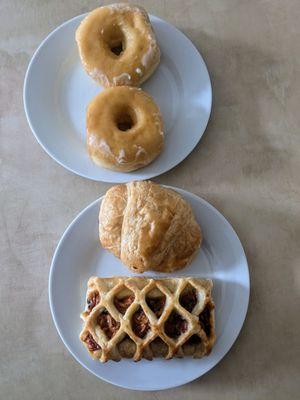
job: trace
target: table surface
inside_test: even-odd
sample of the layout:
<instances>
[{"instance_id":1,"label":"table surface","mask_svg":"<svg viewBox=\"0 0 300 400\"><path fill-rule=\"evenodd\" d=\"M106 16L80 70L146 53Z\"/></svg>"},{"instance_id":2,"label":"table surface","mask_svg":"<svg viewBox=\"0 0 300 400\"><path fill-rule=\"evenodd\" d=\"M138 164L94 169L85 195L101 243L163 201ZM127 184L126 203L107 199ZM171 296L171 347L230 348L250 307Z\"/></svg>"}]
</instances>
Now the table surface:
<instances>
[{"instance_id":1,"label":"table surface","mask_svg":"<svg viewBox=\"0 0 300 400\"><path fill-rule=\"evenodd\" d=\"M182 187L206 199L221 211L231 223L241 239L249 262L252 290L247 318L239 338L229 353L215 368L200 379L177 389L151 393L133 392L114 387L92 376L75 361L63 345L53 325L48 303L48 274L53 251L65 228L81 209L104 193L111 185L86 180L68 172L47 156L35 140L25 119L22 100L22 88L25 71L33 52L44 37L60 23L99 5L99 1L64 0L47 1L31 0L2 0L1 5L1 143L1 247L0 314L2 322L0 326L0 397L4 399L124 399L238 399L296 399L300 391L299 300L300 278L299 260L300 210L300 33L300 4L298 0L251 0L173 0L139 1L150 13L160 16L178 27L196 44L207 64L213 84L213 110L208 127L200 143L188 158L173 170L155 179L156 182Z\"/></svg>"}]
</instances>

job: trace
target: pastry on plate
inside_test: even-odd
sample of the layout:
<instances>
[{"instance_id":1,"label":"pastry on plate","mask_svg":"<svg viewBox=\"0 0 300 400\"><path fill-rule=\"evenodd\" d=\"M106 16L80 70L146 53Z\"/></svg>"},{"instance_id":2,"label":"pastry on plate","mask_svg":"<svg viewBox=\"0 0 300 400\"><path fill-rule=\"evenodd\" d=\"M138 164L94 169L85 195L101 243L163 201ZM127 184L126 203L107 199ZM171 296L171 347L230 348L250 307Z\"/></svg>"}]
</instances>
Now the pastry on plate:
<instances>
[{"instance_id":1,"label":"pastry on plate","mask_svg":"<svg viewBox=\"0 0 300 400\"><path fill-rule=\"evenodd\" d=\"M152 162L162 151L164 140L162 117L158 107L150 95L140 89L124 86L120 86L104 90L92 99L87 108L87 146L88 152L91 158L96 164L109 169L118 171L127 172L132 171L145 166Z\"/></svg>"},{"instance_id":2,"label":"pastry on plate","mask_svg":"<svg viewBox=\"0 0 300 400\"><path fill-rule=\"evenodd\" d=\"M81 23L76 32L76 39L82 64L89 75L102 86L106 87L127 85L130 86L138 86L150 77L158 65L160 60L160 51L147 13L141 6L120 3L100 7L92 11Z\"/></svg>"},{"instance_id":3,"label":"pastry on plate","mask_svg":"<svg viewBox=\"0 0 300 400\"><path fill-rule=\"evenodd\" d=\"M101 203L99 215L99 236L102 246L110 251L116 256L128 267L135 272L142 272L150 270L169 272L183 268L188 265L201 245L202 237L201 231L190 206L182 196L175 191L149 181L139 181L115 186L108 190Z\"/></svg>"},{"instance_id":4,"label":"pastry on plate","mask_svg":"<svg viewBox=\"0 0 300 400\"><path fill-rule=\"evenodd\" d=\"M137 362L143 358L151 360L155 357L170 359L174 357L192 356L197 359L207 355L211 352L215 340L214 305L211 295L212 285L211 280L188 277L157 279L137 277L119 277L105 278L91 277L88 282L86 310L82 313L83 327L80 337L92 358L105 362L109 360L118 361L123 358L130 358Z\"/></svg>"}]
</instances>

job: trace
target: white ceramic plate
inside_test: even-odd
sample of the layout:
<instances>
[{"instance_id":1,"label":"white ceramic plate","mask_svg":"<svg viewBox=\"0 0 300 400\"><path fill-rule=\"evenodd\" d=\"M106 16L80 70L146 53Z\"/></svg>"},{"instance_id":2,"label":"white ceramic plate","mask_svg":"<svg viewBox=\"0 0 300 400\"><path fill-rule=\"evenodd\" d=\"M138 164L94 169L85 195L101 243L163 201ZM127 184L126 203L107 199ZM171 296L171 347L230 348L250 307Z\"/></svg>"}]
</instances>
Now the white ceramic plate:
<instances>
[{"instance_id":1,"label":"white ceramic plate","mask_svg":"<svg viewBox=\"0 0 300 400\"><path fill-rule=\"evenodd\" d=\"M66 22L51 33L42 43L35 53L30 63L26 74L24 86L24 106L28 122L38 142L51 157L67 169L81 176L95 180L110 182L126 182L132 180L148 179L161 174L176 166L194 149L204 132L210 116L212 100L212 92L210 80L206 66L200 54L188 38L173 26L155 16L150 16L162 53L161 63L151 78L143 85L143 89L152 95L162 111L165 128L165 147L163 153L151 164L139 170L129 173L122 173L108 170L95 165L89 158L85 146L85 116L87 104L102 88L93 81L84 71L80 61L75 40L75 31L85 15L81 15Z\"/></svg>"},{"instance_id":2,"label":"white ceramic plate","mask_svg":"<svg viewBox=\"0 0 300 400\"><path fill-rule=\"evenodd\" d=\"M195 195L175 188L190 203L202 228L204 240L201 250L190 266L174 275L179 276L195 276L212 279L214 284L213 295L216 306L216 329L217 339L212 352L208 357L197 360L191 358L166 360L155 359L151 361L143 360L137 363L129 360L123 360L118 363L110 361L105 364L92 360L78 337L82 326L80 315L85 306L85 296L88 278L93 275L104 277L120 275L133 275L121 262L110 253L100 247L98 236L98 213L101 199L97 200L81 212L66 230L59 243L53 258L49 280L49 295L51 311L55 325L64 343L76 360L92 373L103 380L125 388L139 390L160 390L182 385L199 377L215 366L230 349L238 335L243 324L247 312L250 288L247 261L241 244L236 234L228 222L214 207ZM150 276L168 276L168 274L146 273Z\"/></svg>"}]
</instances>

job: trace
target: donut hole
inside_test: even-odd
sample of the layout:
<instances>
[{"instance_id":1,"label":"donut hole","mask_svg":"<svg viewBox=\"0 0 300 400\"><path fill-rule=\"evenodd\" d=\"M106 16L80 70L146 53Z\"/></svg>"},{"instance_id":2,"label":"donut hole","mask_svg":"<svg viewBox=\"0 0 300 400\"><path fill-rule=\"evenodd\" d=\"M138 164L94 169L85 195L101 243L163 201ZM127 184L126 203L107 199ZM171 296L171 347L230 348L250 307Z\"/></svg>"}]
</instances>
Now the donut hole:
<instances>
[{"instance_id":1,"label":"donut hole","mask_svg":"<svg viewBox=\"0 0 300 400\"><path fill-rule=\"evenodd\" d=\"M111 45L110 49L112 53L113 53L118 56L122 53L124 49L123 48L123 42L117 41L116 43L112 44Z\"/></svg>"},{"instance_id":2,"label":"donut hole","mask_svg":"<svg viewBox=\"0 0 300 400\"><path fill-rule=\"evenodd\" d=\"M126 114L119 118L119 119L117 123L118 129L122 131L127 131L131 129L133 125L133 122L131 116L127 114Z\"/></svg>"},{"instance_id":3,"label":"donut hole","mask_svg":"<svg viewBox=\"0 0 300 400\"><path fill-rule=\"evenodd\" d=\"M111 52L112 53L116 56L118 57L124 52L125 48L125 37L123 32L119 26L113 26L113 29L108 32L105 39L108 47Z\"/></svg>"},{"instance_id":4,"label":"donut hole","mask_svg":"<svg viewBox=\"0 0 300 400\"><path fill-rule=\"evenodd\" d=\"M123 132L127 131L133 128L133 127L136 123L136 116L134 110L128 108L120 110L120 111L116 116L116 124L118 129Z\"/></svg>"}]
</instances>

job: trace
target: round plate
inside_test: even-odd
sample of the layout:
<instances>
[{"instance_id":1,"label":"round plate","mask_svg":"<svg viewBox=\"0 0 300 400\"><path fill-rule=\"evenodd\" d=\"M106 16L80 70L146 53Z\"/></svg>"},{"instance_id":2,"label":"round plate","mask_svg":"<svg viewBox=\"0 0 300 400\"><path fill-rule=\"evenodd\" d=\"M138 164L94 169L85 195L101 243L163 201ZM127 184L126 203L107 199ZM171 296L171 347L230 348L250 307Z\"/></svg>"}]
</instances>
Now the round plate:
<instances>
[{"instance_id":1,"label":"round plate","mask_svg":"<svg viewBox=\"0 0 300 400\"><path fill-rule=\"evenodd\" d=\"M172 25L154 16L150 18L157 36L162 55L160 65L153 75L142 87L151 94L161 109L165 128L165 147L160 156L149 165L139 170L129 173L125 173L108 170L95 165L88 156L85 141L85 131L86 107L90 100L103 89L92 80L84 71L80 61L75 40L75 31L85 15L81 15L66 22L51 33L42 43L32 58L26 74L24 86L24 106L28 122L38 142L51 157L67 169L81 176L95 180L109 182L126 182L132 180L148 179L166 172L181 162L195 147L205 130L211 112L212 92L210 80L206 66L201 56L189 39Z\"/></svg>"},{"instance_id":2,"label":"round plate","mask_svg":"<svg viewBox=\"0 0 300 400\"><path fill-rule=\"evenodd\" d=\"M85 297L89 276L106 277L124 275L134 275L113 255L100 247L98 236L98 215L101 199L97 200L81 212L66 230L59 243L53 258L49 280L49 295L51 311L55 325L65 345L80 364L98 377L115 385L130 389L141 390L160 390L182 385L199 377L215 366L229 350L238 336L247 312L250 287L247 261L241 244L234 230L223 216L207 202L193 194L174 188L191 204L197 220L201 226L204 240L200 251L190 266L172 275L179 276L195 276L213 279L213 297L215 302L216 330L217 339L212 354L199 360L190 358L166 360L158 359L151 361L143 360L137 363L130 360L122 360L118 363L111 361L104 364L91 359L85 347L78 338L82 327L80 313L85 309ZM161 277L170 275L150 272L144 275Z\"/></svg>"}]
</instances>

